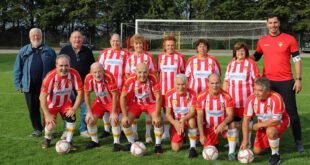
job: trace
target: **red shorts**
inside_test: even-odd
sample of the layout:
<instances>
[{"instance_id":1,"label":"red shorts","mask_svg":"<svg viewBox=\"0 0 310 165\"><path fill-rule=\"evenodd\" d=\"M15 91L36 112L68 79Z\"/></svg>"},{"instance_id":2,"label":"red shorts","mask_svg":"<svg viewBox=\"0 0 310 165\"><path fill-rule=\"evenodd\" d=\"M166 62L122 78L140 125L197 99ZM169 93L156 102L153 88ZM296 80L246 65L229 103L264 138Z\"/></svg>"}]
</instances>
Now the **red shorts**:
<instances>
[{"instance_id":1,"label":"red shorts","mask_svg":"<svg viewBox=\"0 0 310 165\"><path fill-rule=\"evenodd\" d=\"M263 129L258 131L257 130L255 139L254 144L254 146L258 148L268 148L270 147L268 139L266 132L266 131L267 130ZM288 128L289 124L289 122L284 122L282 123L278 126L272 126L277 129L278 133L278 137L281 138L281 137L284 132Z\"/></svg>"},{"instance_id":2,"label":"red shorts","mask_svg":"<svg viewBox=\"0 0 310 165\"><path fill-rule=\"evenodd\" d=\"M103 104L95 100L91 108L92 109L92 113L95 115L99 115L99 118L102 118L103 117L105 112L108 111L109 111L111 115L112 111L113 106L112 103L107 104ZM118 115L120 112L119 107L117 110Z\"/></svg>"},{"instance_id":3,"label":"red shorts","mask_svg":"<svg viewBox=\"0 0 310 165\"><path fill-rule=\"evenodd\" d=\"M218 134L215 133L215 131L216 127L213 127L209 128L204 128L204 132L206 139L206 144L203 146L205 147L209 145L214 145L218 144ZM223 138L227 138L227 131L222 132L221 134Z\"/></svg>"},{"instance_id":4,"label":"red shorts","mask_svg":"<svg viewBox=\"0 0 310 165\"><path fill-rule=\"evenodd\" d=\"M61 113L60 114L63 120L65 120L65 116L64 115L67 111L68 113L68 108L72 108L72 103L66 103L68 104L61 106L63 107L55 108L49 108L49 112L54 116L55 120L56 123L57 119L56 121L57 116L57 113ZM50 124L45 121L46 118L44 113L43 112L44 116L44 120L45 124L46 125Z\"/></svg>"},{"instance_id":5,"label":"red shorts","mask_svg":"<svg viewBox=\"0 0 310 165\"><path fill-rule=\"evenodd\" d=\"M139 105L135 103L132 103L127 110L127 111L132 113L136 115L136 118L139 118L142 112L148 112L151 116L151 113L156 111L156 104L144 105Z\"/></svg>"},{"instance_id":6,"label":"red shorts","mask_svg":"<svg viewBox=\"0 0 310 165\"><path fill-rule=\"evenodd\" d=\"M241 118L243 118L244 108L243 107L241 108L234 108L234 116Z\"/></svg>"},{"instance_id":7,"label":"red shorts","mask_svg":"<svg viewBox=\"0 0 310 165\"><path fill-rule=\"evenodd\" d=\"M183 133L179 135L178 133L177 135L177 132L174 126L171 124L171 143L178 143L183 142L184 134L184 132ZM184 124L184 131L187 129L187 121L185 121Z\"/></svg>"}]
</instances>

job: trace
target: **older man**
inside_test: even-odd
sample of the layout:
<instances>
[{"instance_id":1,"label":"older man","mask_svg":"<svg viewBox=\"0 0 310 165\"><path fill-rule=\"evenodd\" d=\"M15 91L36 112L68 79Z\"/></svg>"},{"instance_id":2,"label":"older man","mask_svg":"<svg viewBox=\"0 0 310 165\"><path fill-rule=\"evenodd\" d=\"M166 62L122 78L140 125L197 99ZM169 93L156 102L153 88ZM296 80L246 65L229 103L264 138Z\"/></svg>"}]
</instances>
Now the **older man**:
<instances>
[{"instance_id":1,"label":"older man","mask_svg":"<svg viewBox=\"0 0 310 165\"><path fill-rule=\"evenodd\" d=\"M177 151L181 149L183 144L184 130L188 125L188 136L190 140L190 147L189 158L193 158L198 156L196 150L196 139L197 133L195 116L196 112L196 92L188 87L188 82L187 78L185 74L176 75L174 88L168 90L165 96L166 116L168 120L172 125L171 130L171 144L172 150Z\"/></svg>"},{"instance_id":2,"label":"older man","mask_svg":"<svg viewBox=\"0 0 310 165\"><path fill-rule=\"evenodd\" d=\"M88 73L89 73L91 64L95 62L94 57L92 52L88 47L83 45L84 40L84 36L78 31L73 31L75 32L72 32L69 41L70 39L70 45L65 46L60 50L60 54L65 54L69 56L71 60L70 63L72 68L73 68L78 71L81 77L81 78L83 82L85 78ZM83 100L81 105L80 107L81 111L80 124L80 135L83 137L90 137L87 131L87 126L85 121L85 117L87 112L86 106L84 100ZM73 91L71 97L73 103L76 98L76 91ZM66 133L65 131L62 136L62 139L65 139Z\"/></svg>"},{"instance_id":3,"label":"older man","mask_svg":"<svg viewBox=\"0 0 310 165\"><path fill-rule=\"evenodd\" d=\"M111 48L106 49L101 52L97 62L101 63L103 65L104 69L112 73L114 78L115 78L116 84L119 92L121 92L121 89L126 79L125 76L125 68L127 57L131 54L126 50L121 48L121 40L119 34L113 34L111 37L110 42ZM110 123L109 119L110 113L106 112L103 118L104 124L104 131L102 135L99 136L101 137L105 137L109 135L110 135Z\"/></svg>"},{"instance_id":4,"label":"older man","mask_svg":"<svg viewBox=\"0 0 310 165\"><path fill-rule=\"evenodd\" d=\"M259 122L253 125L253 130L257 131L254 144L254 148L253 150L255 154L259 154L263 153L266 149L270 147L272 153L271 157L269 161L269 165L273 165L281 163L279 152L280 137L289 126L289 118L288 114L285 109L284 103L280 94L273 91L271 89L270 81L266 78L263 77L256 80L254 87L254 94L249 97L246 103L242 128L243 132L243 140L239 150L241 150L249 147L249 141L248 137L249 123L252 117L257 116L258 121Z\"/></svg>"},{"instance_id":5,"label":"older man","mask_svg":"<svg viewBox=\"0 0 310 165\"><path fill-rule=\"evenodd\" d=\"M111 115L110 119L112 123L112 131L114 139L114 147L112 151L116 152L121 150L120 141L120 129L118 117L119 112L118 103L118 89L113 76L109 71L104 71L103 66L98 62L91 64L91 74L86 75L85 84L85 100L88 112L86 116L86 121L87 125L92 141L86 148L88 149L98 147L99 143L97 133L97 122L99 117L104 115L107 110ZM91 102L90 95L93 90L96 94L96 98L91 107Z\"/></svg>"},{"instance_id":6,"label":"older man","mask_svg":"<svg viewBox=\"0 0 310 165\"><path fill-rule=\"evenodd\" d=\"M120 99L120 104L122 112L122 124L124 128L124 132L130 144L129 144L122 150L129 151L131 145L134 141L133 131L131 125L135 118L139 118L142 112L148 112L152 118L152 122L154 126L154 132L156 141L155 146L155 153L160 155L163 151L161 145L161 139L163 130L161 122L161 95L158 77L155 73L150 73L147 64L143 63L139 63L136 68L136 73L129 77L125 82L122 91ZM132 100L132 102L129 102L128 108L126 111L126 99ZM126 97L130 95L130 98Z\"/></svg>"},{"instance_id":7,"label":"older man","mask_svg":"<svg viewBox=\"0 0 310 165\"><path fill-rule=\"evenodd\" d=\"M33 137L37 137L42 135L42 130L43 130L40 112L40 103L39 98L42 81L48 72L55 68L55 63L56 55L54 50L50 47L46 45L42 44L42 33L40 29L36 28L32 28L29 33L29 38L31 43L25 46L19 51L17 55L13 72L14 80L14 84L18 92L22 93L24 92L25 97L30 116L30 118L34 132L29 136Z\"/></svg>"},{"instance_id":8,"label":"older man","mask_svg":"<svg viewBox=\"0 0 310 165\"><path fill-rule=\"evenodd\" d=\"M230 161L236 160L235 152L236 144L236 135L237 131L235 125L233 121L234 117L233 109L234 105L231 96L225 91L221 89L221 81L219 75L215 74L211 74L208 78L208 89L204 90L198 97L197 100L198 104L197 109L197 122L200 134L200 140L201 144L205 146L210 145L218 145L218 133L221 133L223 137L227 137L229 146L228 159ZM205 117L206 125L203 124L204 120Z\"/></svg>"},{"instance_id":9,"label":"older man","mask_svg":"<svg viewBox=\"0 0 310 165\"><path fill-rule=\"evenodd\" d=\"M76 127L76 112L82 101L83 97L83 84L79 75L77 71L70 68L70 57L63 55L59 55L56 59L56 69L55 69L48 73L43 82L41 89L40 99L41 107L43 111L45 118L45 138L43 142L42 147L44 149L48 148L52 139L52 134L56 126L56 121L57 113L60 113L63 119L67 121L66 130L67 132L66 141L70 142L71 146L71 150L76 150L76 149L71 142L75 127ZM77 90L77 98L75 101L73 107L70 98L73 89Z\"/></svg>"}]
</instances>

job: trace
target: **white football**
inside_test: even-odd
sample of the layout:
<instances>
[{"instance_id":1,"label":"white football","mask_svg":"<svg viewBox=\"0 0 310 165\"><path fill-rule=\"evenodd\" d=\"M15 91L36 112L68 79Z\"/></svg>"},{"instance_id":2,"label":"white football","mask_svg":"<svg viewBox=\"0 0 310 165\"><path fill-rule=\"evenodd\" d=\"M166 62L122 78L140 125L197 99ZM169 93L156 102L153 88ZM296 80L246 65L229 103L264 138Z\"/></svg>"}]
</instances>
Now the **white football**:
<instances>
[{"instance_id":1,"label":"white football","mask_svg":"<svg viewBox=\"0 0 310 165\"><path fill-rule=\"evenodd\" d=\"M65 140L60 140L56 143L55 148L57 153L60 154L65 154L69 152L70 150L70 143Z\"/></svg>"},{"instance_id":2,"label":"white football","mask_svg":"<svg viewBox=\"0 0 310 165\"><path fill-rule=\"evenodd\" d=\"M238 159L240 163L250 163L254 160L254 156L253 152L249 149L243 149L245 150L240 150L238 154Z\"/></svg>"},{"instance_id":3,"label":"white football","mask_svg":"<svg viewBox=\"0 0 310 165\"><path fill-rule=\"evenodd\" d=\"M141 142L136 142L132 144L131 147L130 151L133 156L138 157L143 156L145 154L146 150L146 146Z\"/></svg>"},{"instance_id":4,"label":"white football","mask_svg":"<svg viewBox=\"0 0 310 165\"><path fill-rule=\"evenodd\" d=\"M202 152L203 158L206 160L216 160L218 157L218 151L216 147L211 145L209 145L205 147Z\"/></svg>"}]
</instances>

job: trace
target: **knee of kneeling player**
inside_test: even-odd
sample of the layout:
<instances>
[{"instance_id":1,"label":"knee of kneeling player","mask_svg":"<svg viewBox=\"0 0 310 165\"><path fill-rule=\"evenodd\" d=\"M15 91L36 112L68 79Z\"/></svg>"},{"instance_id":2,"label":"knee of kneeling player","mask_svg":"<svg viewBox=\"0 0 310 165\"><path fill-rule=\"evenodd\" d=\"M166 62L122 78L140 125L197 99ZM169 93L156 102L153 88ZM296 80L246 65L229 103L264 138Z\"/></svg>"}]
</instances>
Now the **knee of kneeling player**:
<instances>
[{"instance_id":1,"label":"knee of kneeling player","mask_svg":"<svg viewBox=\"0 0 310 165\"><path fill-rule=\"evenodd\" d=\"M254 147L253 151L255 155L258 155L262 154L265 150L265 148L260 148Z\"/></svg>"},{"instance_id":2,"label":"knee of kneeling player","mask_svg":"<svg viewBox=\"0 0 310 165\"><path fill-rule=\"evenodd\" d=\"M176 152L180 151L180 150L182 146L178 143L174 143L174 145L172 142L172 150Z\"/></svg>"},{"instance_id":3,"label":"knee of kneeling player","mask_svg":"<svg viewBox=\"0 0 310 165\"><path fill-rule=\"evenodd\" d=\"M266 132L268 139L274 139L278 138L278 131L273 127L268 127L266 131Z\"/></svg>"},{"instance_id":4,"label":"knee of kneeling player","mask_svg":"<svg viewBox=\"0 0 310 165\"><path fill-rule=\"evenodd\" d=\"M75 115L70 117L65 116L67 117L65 118L67 122L68 122L72 123L76 121L76 116Z\"/></svg>"}]
</instances>

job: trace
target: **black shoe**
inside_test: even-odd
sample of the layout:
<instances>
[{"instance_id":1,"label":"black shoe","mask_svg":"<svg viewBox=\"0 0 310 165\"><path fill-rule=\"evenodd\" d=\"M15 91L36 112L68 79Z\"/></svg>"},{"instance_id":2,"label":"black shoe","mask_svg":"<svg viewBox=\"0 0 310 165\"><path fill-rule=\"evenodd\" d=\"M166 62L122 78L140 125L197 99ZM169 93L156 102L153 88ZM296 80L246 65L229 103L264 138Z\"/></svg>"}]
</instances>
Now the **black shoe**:
<instances>
[{"instance_id":1,"label":"black shoe","mask_svg":"<svg viewBox=\"0 0 310 165\"><path fill-rule=\"evenodd\" d=\"M127 139L123 131L121 133L120 139L126 140Z\"/></svg>"},{"instance_id":2,"label":"black shoe","mask_svg":"<svg viewBox=\"0 0 310 165\"><path fill-rule=\"evenodd\" d=\"M76 151L77 150L77 146L76 148L72 143L71 141L70 144L70 150L72 151Z\"/></svg>"},{"instance_id":3,"label":"black shoe","mask_svg":"<svg viewBox=\"0 0 310 165\"><path fill-rule=\"evenodd\" d=\"M97 147L101 146L100 145L99 142L97 143L93 141L91 141L86 147L86 149L91 149Z\"/></svg>"},{"instance_id":4,"label":"black shoe","mask_svg":"<svg viewBox=\"0 0 310 165\"><path fill-rule=\"evenodd\" d=\"M191 147L190 150L189 154L189 158L194 158L198 156L198 155L195 148L193 147Z\"/></svg>"},{"instance_id":5,"label":"black shoe","mask_svg":"<svg viewBox=\"0 0 310 165\"><path fill-rule=\"evenodd\" d=\"M111 133L109 132L103 131L103 132L99 137L99 138L103 138L109 136L110 136Z\"/></svg>"},{"instance_id":6,"label":"black shoe","mask_svg":"<svg viewBox=\"0 0 310 165\"><path fill-rule=\"evenodd\" d=\"M112 152L116 152L121 151L123 147L119 144L118 143L114 143L114 146Z\"/></svg>"},{"instance_id":7,"label":"black shoe","mask_svg":"<svg viewBox=\"0 0 310 165\"><path fill-rule=\"evenodd\" d=\"M162 148L160 144L156 144L155 147L155 151L154 149L155 153L155 154L159 155L163 153L163 152Z\"/></svg>"},{"instance_id":8,"label":"black shoe","mask_svg":"<svg viewBox=\"0 0 310 165\"><path fill-rule=\"evenodd\" d=\"M124 151L130 151L131 147L132 144L130 143L125 146L125 147L120 150Z\"/></svg>"},{"instance_id":9,"label":"black shoe","mask_svg":"<svg viewBox=\"0 0 310 165\"><path fill-rule=\"evenodd\" d=\"M267 164L272 165L276 165L280 163L281 162L280 157L280 155L276 154L273 155L272 154L270 160L269 158L269 163Z\"/></svg>"},{"instance_id":10,"label":"black shoe","mask_svg":"<svg viewBox=\"0 0 310 165\"><path fill-rule=\"evenodd\" d=\"M49 147L51 142L51 139L47 139L45 138L43 142L41 147L43 148L41 149L45 149Z\"/></svg>"},{"instance_id":11,"label":"black shoe","mask_svg":"<svg viewBox=\"0 0 310 165\"><path fill-rule=\"evenodd\" d=\"M297 140L296 143L296 152L304 153L302 152L304 152L304 148L301 140Z\"/></svg>"}]
</instances>

